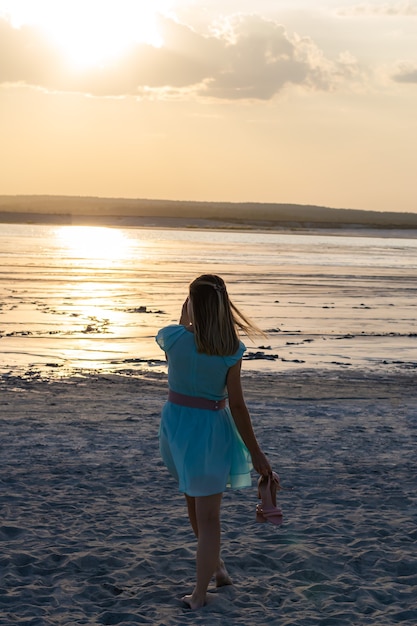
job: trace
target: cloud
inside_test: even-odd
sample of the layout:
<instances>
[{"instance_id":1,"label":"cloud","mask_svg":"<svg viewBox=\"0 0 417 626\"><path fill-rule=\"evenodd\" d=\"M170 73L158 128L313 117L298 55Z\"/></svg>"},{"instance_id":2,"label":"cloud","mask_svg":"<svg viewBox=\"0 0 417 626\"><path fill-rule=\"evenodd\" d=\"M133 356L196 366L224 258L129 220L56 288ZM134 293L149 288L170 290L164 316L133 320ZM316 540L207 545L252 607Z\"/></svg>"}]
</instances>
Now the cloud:
<instances>
[{"instance_id":1,"label":"cloud","mask_svg":"<svg viewBox=\"0 0 417 626\"><path fill-rule=\"evenodd\" d=\"M417 65L413 65L404 63L399 65L397 71L393 72L392 78L395 82L404 83L417 84Z\"/></svg>"},{"instance_id":2,"label":"cloud","mask_svg":"<svg viewBox=\"0 0 417 626\"><path fill-rule=\"evenodd\" d=\"M338 10L338 15L345 16L417 16L417 2L410 0L404 0L404 1L380 3L366 3L354 5L350 7L341 9Z\"/></svg>"},{"instance_id":3,"label":"cloud","mask_svg":"<svg viewBox=\"0 0 417 626\"><path fill-rule=\"evenodd\" d=\"M122 57L105 65L77 72L68 65L63 54L46 42L37 30L27 26L17 30L4 20L0 22L0 83L22 83L53 90L74 91L100 96L143 95L149 94L178 96L193 95L227 100L246 99L269 100L290 84L317 90L332 90L345 80L352 80L360 74L355 59L347 53L334 60L329 60L310 38L289 35L282 25L255 15L238 15L215 25L209 34L200 34L188 26L166 17L159 17L159 28L164 44L159 48L146 44L138 44Z\"/></svg>"},{"instance_id":4,"label":"cloud","mask_svg":"<svg viewBox=\"0 0 417 626\"><path fill-rule=\"evenodd\" d=\"M59 75L61 67L58 51L54 48L34 29L25 26L20 29L12 28L8 22L0 19L0 83L17 83L21 82L36 85L46 85L54 83Z\"/></svg>"},{"instance_id":5,"label":"cloud","mask_svg":"<svg viewBox=\"0 0 417 626\"><path fill-rule=\"evenodd\" d=\"M247 98L268 99L288 84L308 84L310 71L308 60L297 54L297 46L290 41L283 26L255 16L239 16L224 22L222 29L218 30L218 41L222 43L217 71L210 76L206 77L205 86L206 95L230 99Z\"/></svg>"}]
</instances>

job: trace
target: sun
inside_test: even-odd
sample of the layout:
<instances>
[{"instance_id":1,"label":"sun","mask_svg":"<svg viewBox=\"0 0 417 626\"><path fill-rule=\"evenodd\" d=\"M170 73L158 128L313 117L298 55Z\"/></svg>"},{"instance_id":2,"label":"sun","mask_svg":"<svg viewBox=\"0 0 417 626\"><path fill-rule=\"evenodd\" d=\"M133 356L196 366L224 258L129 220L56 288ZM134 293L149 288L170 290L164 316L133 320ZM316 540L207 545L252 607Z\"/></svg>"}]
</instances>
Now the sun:
<instances>
[{"instance_id":1,"label":"sun","mask_svg":"<svg viewBox=\"0 0 417 626\"><path fill-rule=\"evenodd\" d=\"M163 43L157 27L157 14L165 11L168 3L160 0L0 0L0 13L6 14L16 28L26 24L34 26L42 31L45 36L55 44L73 66L80 69L103 65L123 55L129 48L138 43L145 43L159 48Z\"/></svg>"}]
</instances>

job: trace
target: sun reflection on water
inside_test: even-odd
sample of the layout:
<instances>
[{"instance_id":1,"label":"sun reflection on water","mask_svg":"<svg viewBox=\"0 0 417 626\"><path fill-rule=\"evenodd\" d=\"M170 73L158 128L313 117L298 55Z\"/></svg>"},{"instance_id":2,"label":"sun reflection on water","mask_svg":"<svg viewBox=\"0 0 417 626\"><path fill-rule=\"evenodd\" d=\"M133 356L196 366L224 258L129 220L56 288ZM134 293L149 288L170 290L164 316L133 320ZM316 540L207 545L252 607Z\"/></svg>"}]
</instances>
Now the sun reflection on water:
<instances>
[{"instance_id":1,"label":"sun reflection on water","mask_svg":"<svg viewBox=\"0 0 417 626\"><path fill-rule=\"evenodd\" d=\"M137 258L141 251L140 241L131 239L128 233L117 229L93 226L64 226L56 229L55 234L62 260L69 264L73 269L65 286L65 305L63 309L67 314L66 339L61 348L61 358L67 363L77 362L80 366L96 367L96 365L110 360L122 350L123 341L130 321L124 305L123 283L119 281L121 269L133 255Z\"/></svg>"},{"instance_id":2,"label":"sun reflection on water","mask_svg":"<svg viewBox=\"0 0 417 626\"><path fill-rule=\"evenodd\" d=\"M109 265L113 261L126 259L130 256L132 248L132 240L127 237L125 233L119 230L105 227L91 226L64 226L56 229L56 235L61 244L71 253L77 258L86 259L95 259L103 261L108 261Z\"/></svg>"}]
</instances>

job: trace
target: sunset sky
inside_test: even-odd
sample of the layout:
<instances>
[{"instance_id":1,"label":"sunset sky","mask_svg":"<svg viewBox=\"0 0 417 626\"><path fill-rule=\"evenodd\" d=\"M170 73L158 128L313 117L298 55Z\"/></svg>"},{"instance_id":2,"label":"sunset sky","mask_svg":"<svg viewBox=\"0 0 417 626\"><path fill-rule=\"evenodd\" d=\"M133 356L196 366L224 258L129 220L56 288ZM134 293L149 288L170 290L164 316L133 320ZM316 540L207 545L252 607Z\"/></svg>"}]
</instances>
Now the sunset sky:
<instances>
[{"instance_id":1,"label":"sunset sky","mask_svg":"<svg viewBox=\"0 0 417 626\"><path fill-rule=\"evenodd\" d=\"M417 135L417 0L362 1L332 0L212 0L206 3L195 0L0 0L0 194L49 194L115 197L299 203L348 208L417 212L416 157Z\"/></svg>"}]
</instances>

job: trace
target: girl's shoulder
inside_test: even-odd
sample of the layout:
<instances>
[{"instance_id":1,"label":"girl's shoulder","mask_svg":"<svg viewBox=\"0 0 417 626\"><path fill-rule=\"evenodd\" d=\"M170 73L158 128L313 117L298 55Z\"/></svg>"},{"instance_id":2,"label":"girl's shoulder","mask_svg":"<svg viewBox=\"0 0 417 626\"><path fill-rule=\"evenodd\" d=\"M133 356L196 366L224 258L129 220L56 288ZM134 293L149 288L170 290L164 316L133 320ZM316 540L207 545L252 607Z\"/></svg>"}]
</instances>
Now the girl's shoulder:
<instances>
[{"instance_id":1,"label":"girl's shoulder","mask_svg":"<svg viewBox=\"0 0 417 626\"><path fill-rule=\"evenodd\" d=\"M184 334L188 332L182 324L172 324L166 326L159 330L157 334L155 339L158 344L163 351L168 351L177 340Z\"/></svg>"},{"instance_id":2,"label":"girl's shoulder","mask_svg":"<svg viewBox=\"0 0 417 626\"><path fill-rule=\"evenodd\" d=\"M155 337L156 341L162 350L165 352L169 351L176 342L183 336L189 336L193 338L193 335L181 324L170 324L160 329ZM234 354L225 356L209 357L210 358L215 358L223 360L227 367L231 367L241 359L246 349L245 344L241 341L239 341L239 346L237 350Z\"/></svg>"}]
</instances>

